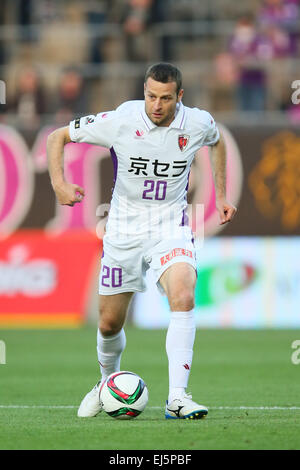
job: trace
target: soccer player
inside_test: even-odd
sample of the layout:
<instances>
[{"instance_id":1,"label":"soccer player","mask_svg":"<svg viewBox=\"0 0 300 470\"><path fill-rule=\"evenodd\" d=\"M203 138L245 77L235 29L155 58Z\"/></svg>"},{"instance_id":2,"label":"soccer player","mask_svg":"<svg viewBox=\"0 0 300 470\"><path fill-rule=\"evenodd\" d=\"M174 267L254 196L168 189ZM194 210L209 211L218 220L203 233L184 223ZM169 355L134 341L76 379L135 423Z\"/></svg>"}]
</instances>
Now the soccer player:
<instances>
[{"instance_id":1,"label":"soccer player","mask_svg":"<svg viewBox=\"0 0 300 470\"><path fill-rule=\"evenodd\" d=\"M164 417L176 419L185 418L200 419L209 412L205 406L197 404L186 391L191 368L196 327L194 315L194 292L196 280L196 262L193 235L189 227L186 214L189 172L195 153L203 146L210 146L216 194L216 206L220 216L220 223L225 224L233 218L236 209L226 198L226 153L224 141L213 118L207 111L184 106L182 102L183 93L181 72L172 64L160 63L151 66L146 72L144 86L144 100L124 102L116 110L76 119L67 126L54 131L48 138L47 150L51 182L59 203L71 206L82 201L85 189L65 181L63 169L63 146L70 142L84 142L110 148L114 170L114 185L110 210L103 242L103 251L99 281L100 316L97 334L97 350L101 379L82 401L78 410L78 417L95 417L101 410L99 395L101 385L108 375L120 369L120 359L126 343L125 333L123 328L129 303L134 293L145 290L145 274L148 268L153 270L159 290L167 295L170 308L170 321L166 337L166 349L169 367L169 391Z\"/></svg>"}]
</instances>

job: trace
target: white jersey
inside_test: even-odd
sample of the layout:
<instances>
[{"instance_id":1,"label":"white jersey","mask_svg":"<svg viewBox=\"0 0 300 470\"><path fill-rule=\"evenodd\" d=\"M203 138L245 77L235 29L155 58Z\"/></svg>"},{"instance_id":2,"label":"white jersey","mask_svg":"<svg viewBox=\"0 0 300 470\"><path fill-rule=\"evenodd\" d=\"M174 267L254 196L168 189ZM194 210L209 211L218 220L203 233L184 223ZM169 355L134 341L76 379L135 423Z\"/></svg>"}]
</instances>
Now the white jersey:
<instances>
[{"instance_id":1,"label":"white jersey","mask_svg":"<svg viewBox=\"0 0 300 470\"><path fill-rule=\"evenodd\" d=\"M190 169L195 154L202 146L213 145L219 140L219 131L213 118L207 111L186 107L181 102L177 105L175 118L168 127L157 126L147 117L144 101L130 101L122 104L116 110L79 118L71 122L69 127L70 137L73 142L83 142L110 148L114 170L114 185L110 211L106 229L106 236L117 237L139 236L143 238L162 237L172 233L178 227L182 227L188 223L186 215L188 182Z\"/></svg>"}]
</instances>

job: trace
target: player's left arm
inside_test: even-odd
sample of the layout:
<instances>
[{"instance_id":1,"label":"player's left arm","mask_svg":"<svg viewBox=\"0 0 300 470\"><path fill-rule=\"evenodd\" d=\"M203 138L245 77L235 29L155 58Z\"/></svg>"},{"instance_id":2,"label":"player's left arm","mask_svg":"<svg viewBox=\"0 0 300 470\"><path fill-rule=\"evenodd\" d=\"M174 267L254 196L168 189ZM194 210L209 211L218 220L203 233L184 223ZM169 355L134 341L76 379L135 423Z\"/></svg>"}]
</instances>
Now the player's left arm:
<instances>
[{"instance_id":1,"label":"player's left arm","mask_svg":"<svg viewBox=\"0 0 300 470\"><path fill-rule=\"evenodd\" d=\"M237 211L236 207L232 205L228 200L227 202L226 193L226 148L224 138L220 132L220 137L216 144L210 146L210 158L214 181L215 186L216 200L216 207L219 213L220 221L220 225L224 224L232 220Z\"/></svg>"}]
</instances>

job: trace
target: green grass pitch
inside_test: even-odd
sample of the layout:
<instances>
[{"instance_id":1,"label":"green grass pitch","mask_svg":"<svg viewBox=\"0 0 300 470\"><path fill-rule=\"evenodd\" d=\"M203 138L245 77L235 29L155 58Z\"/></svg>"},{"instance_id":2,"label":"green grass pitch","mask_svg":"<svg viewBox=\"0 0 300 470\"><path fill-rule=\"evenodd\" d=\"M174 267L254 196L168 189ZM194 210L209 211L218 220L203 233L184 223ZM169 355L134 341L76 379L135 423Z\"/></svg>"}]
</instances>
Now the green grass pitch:
<instances>
[{"instance_id":1,"label":"green grass pitch","mask_svg":"<svg viewBox=\"0 0 300 470\"><path fill-rule=\"evenodd\" d=\"M6 343L6 364L0 366L0 449L112 449L116 450L133 449L180 450L207 449L300 449L300 366L292 363L292 342L300 337L300 330L263 330L259 331L215 330L197 331L192 369L189 386L195 400L209 407L209 413L207 419L198 421L174 420L164 420L164 407L168 386L165 330L152 331L138 330L128 325L126 329L127 345L121 362L122 369L136 372L145 380L149 389L149 400L146 410L134 420L122 421L109 417L103 412L94 418L77 418L77 408L82 398L98 380L98 366L96 354L96 328L86 327L76 330L0 330L0 339Z\"/></svg>"}]
</instances>

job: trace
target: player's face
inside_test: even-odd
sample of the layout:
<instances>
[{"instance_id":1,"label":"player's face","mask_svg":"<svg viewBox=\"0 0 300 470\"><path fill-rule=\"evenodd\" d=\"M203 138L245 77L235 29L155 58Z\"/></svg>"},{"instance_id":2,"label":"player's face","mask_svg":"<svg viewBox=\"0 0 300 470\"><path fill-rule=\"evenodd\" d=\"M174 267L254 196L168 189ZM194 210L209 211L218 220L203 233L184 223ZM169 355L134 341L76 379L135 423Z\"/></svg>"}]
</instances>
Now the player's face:
<instances>
[{"instance_id":1,"label":"player's face","mask_svg":"<svg viewBox=\"0 0 300 470\"><path fill-rule=\"evenodd\" d=\"M175 115L176 105L182 99L183 93L183 89L181 89L177 96L176 87L176 82L172 82L164 83L156 81L149 77L144 85L145 105L145 111L151 121L158 126L169 126L173 120Z\"/></svg>"}]
</instances>

